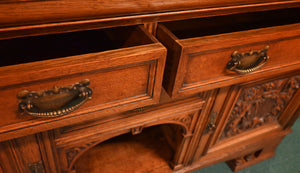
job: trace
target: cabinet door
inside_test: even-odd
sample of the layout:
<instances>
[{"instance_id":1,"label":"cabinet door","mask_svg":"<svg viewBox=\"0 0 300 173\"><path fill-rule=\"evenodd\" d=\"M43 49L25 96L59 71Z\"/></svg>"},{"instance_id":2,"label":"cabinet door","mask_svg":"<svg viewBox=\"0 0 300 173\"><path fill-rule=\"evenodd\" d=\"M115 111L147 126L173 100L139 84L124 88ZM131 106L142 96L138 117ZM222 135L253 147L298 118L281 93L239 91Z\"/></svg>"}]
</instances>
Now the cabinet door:
<instances>
[{"instance_id":1,"label":"cabinet door","mask_svg":"<svg viewBox=\"0 0 300 173\"><path fill-rule=\"evenodd\" d=\"M289 128L297 118L297 110L300 104L300 92L299 88L300 84L300 74L293 74L295 75L284 76L258 80L229 87L222 88L218 90L209 117L206 121L207 127L203 132L194 159L199 160L202 156L214 153L222 153L226 150L230 151L230 155L234 155L234 150L237 149L235 153L238 155L237 145L246 146L249 148L240 149L241 154L245 150L254 150L255 153L257 148L263 149L268 146L273 153L276 148L275 138L278 144L285 134L286 135ZM225 155L224 154L223 161L233 159ZM258 139L261 139L261 145L257 143ZM232 151L229 150L230 147Z\"/></svg>"},{"instance_id":2,"label":"cabinet door","mask_svg":"<svg viewBox=\"0 0 300 173\"><path fill-rule=\"evenodd\" d=\"M6 141L0 143L0 173L49 173L53 173L57 172L54 156L52 149L51 143L51 134L47 132L27 136Z\"/></svg>"},{"instance_id":3,"label":"cabinet door","mask_svg":"<svg viewBox=\"0 0 300 173\"><path fill-rule=\"evenodd\" d=\"M230 138L265 125L273 123L279 123L280 125L284 125L283 121L278 121L288 118L289 115L284 113L289 104L299 104L299 100L293 99L297 92L299 94L298 90L300 83L300 75L295 76L283 78L261 83L257 83L246 85L240 85L238 93L225 124L224 128L222 128L222 132L218 136L220 141Z\"/></svg>"}]
</instances>

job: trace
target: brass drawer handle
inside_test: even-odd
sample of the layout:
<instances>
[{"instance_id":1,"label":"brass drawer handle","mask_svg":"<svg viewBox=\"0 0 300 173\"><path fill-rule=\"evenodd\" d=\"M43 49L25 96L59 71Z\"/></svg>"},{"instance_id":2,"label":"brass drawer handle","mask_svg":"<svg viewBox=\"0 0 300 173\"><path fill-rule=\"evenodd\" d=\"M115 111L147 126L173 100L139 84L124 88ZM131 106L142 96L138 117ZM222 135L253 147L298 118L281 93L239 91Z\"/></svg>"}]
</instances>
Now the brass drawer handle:
<instances>
[{"instance_id":1,"label":"brass drawer handle","mask_svg":"<svg viewBox=\"0 0 300 173\"><path fill-rule=\"evenodd\" d=\"M245 74L250 73L260 68L266 63L269 58L267 55L267 52L269 48L269 46L266 46L266 47L259 51L252 51L244 53L240 53L237 51L233 52L231 56L232 57L230 61L227 64L226 68L239 74Z\"/></svg>"},{"instance_id":2,"label":"brass drawer handle","mask_svg":"<svg viewBox=\"0 0 300 173\"><path fill-rule=\"evenodd\" d=\"M22 100L19 103L19 110L29 115L40 117L56 117L60 116L65 115L77 109L87 101L91 99L92 91L88 86L90 83L90 79L85 79L80 82L72 85L64 87L56 87L56 86L52 89L45 91L37 91L39 92L31 91L24 90L18 93L17 98Z\"/></svg>"}]
</instances>

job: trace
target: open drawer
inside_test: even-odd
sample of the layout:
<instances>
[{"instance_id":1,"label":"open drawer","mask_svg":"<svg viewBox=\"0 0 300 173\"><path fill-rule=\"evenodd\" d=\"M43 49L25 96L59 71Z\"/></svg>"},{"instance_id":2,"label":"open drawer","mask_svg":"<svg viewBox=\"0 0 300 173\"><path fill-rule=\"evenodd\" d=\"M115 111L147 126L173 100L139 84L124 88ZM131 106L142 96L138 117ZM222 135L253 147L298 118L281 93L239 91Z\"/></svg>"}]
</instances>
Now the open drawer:
<instances>
[{"instance_id":1,"label":"open drawer","mask_svg":"<svg viewBox=\"0 0 300 173\"><path fill-rule=\"evenodd\" d=\"M0 73L0 107L1 113L0 132L1 140L24 135L28 132L33 133L74 123L82 122L110 114L152 104L159 101L166 50L155 38L141 27L137 26L124 27L59 34L12 39L0 41L1 62Z\"/></svg>"},{"instance_id":2,"label":"open drawer","mask_svg":"<svg viewBox=\"0 0 300 173\"><path fill-rule=\"evenodd\" d=\"M257 78L262 78L275 73L279 73L300 68L300 18L298 14L299 8L294 9L276 10L272 11L251 13L198 19L193 19L181 21L175 21L163 23L158 26L157 33L158 38L168 49L164 80L164 86L168 93L174 97L181 95L193 94L201 91L230 85L251 80Z\"/></svg>"}]
</instances>

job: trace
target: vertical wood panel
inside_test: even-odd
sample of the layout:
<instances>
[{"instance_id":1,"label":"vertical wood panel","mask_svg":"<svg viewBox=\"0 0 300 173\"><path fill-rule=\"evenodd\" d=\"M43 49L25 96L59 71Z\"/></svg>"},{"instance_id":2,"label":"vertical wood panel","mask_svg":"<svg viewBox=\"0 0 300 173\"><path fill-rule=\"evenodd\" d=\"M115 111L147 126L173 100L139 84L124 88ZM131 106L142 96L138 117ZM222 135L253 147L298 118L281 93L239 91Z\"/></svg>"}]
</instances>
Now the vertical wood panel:
<instances>
[{"instance_id":1,"label":"vertical wood panel","mask_svg":"<svg viewBox=\"0 0 300 173\"><path fill-rule=\"evenodd\" d=\"M17 163L15 159L9 143L7 140L6 142L4 142L0 143L0 168L1 166L0 172L2 171L4 173L19 173L20 171L18 169Z\"/></svg>"},{"instance_id":2,"label":"vertical wood panel","mask_svg":"<svg viewBox=\"0 0 300 173\"><path fill-rule=\"evenodd\" d=\"M45 169L45 170L47 173L51 173L60 172L60 166L58 163L57 158L54 141L54 137L52 133L53 132L43 132L36 135L37 137L40 148L41 155L44 163Z\"/></svg>"},{"instance_id":3,"label":"vertical wood panel","mask_svg":"<svg viewBox=\"0 0 300 173\"><path fill-rule=\"evenodd\" d=\"M157 26L157 22L153 22L155 23L145 23L144 26L147 30L148 32L154 35L156 35Z\"/></svg>"},{"instance_id":4,"label":"vertical wood panel","mask_svg":"<svg viewBox=\"0 0 300 173\"><path fill-rule=\"evenodd\" d=\"M30 165L41 162L42 160L41 154L40 153L40 149L35 135L31 135L29 136L28 136L11 140L10 143L11 147L13 147L12 151L13 149L14 156L17 162L17 166L20 168L21 172L31 172L30 167Z\"/></svg>"}]
</instances>

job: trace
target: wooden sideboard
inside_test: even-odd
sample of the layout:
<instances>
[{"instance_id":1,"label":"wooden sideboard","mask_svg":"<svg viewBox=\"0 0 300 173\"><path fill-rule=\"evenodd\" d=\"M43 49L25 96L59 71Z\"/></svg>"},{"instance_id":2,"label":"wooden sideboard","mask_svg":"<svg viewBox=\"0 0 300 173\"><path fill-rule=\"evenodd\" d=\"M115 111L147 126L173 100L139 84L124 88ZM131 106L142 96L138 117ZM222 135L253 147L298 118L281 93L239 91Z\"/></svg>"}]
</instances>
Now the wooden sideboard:
<instances>
[{"instance_id":1,"label":"wooden sideboard","mask_svg":"<svg viewBox=\"0 0 300 173\"><path fill-rule=\"evenodd\" d=\"M300 114L300 0L209 0L205 1L193 0L188 1L178 0L142 0L83 1L71 0L6 0L0 3L0 52L1 56L0 77L0 173L43 173L68 172L72 173L99 172L188 172L221 162L226 162L233 171L237 171L274 156L277 147L283 138L291 132L291 127Z\"/></svg>"}]
</instances>

